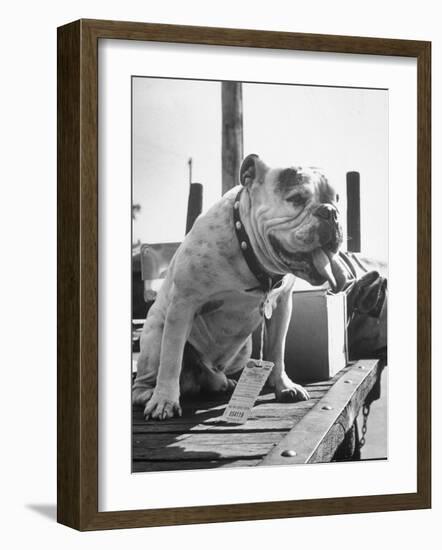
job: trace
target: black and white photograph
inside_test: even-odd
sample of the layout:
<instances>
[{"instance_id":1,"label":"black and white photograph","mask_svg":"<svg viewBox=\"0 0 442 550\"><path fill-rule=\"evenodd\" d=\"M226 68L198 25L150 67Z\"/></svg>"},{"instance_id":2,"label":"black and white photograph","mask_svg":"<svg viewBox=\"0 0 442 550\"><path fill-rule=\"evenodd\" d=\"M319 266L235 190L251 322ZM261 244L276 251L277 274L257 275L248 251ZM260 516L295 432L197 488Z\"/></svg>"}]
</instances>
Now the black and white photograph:
<instances>
[{"instance_id":1,"label":"black and white photograph","mask_svg":"<svg viewBox=\"0 0 442 550\"><path fill-rule=\"evenodd\" d=\"M388 90L268 83L194 80L133 76L132 81L132 431L132 471L141 472L387 459L387 320L388 214Z\"/></svg>"},{"instance_id":2,"label":"black and white photograph","mask_svg":"<svg viewBox=\"0 0 442 550\"><path fill-rule=\"evenodd\" d=\"M430 475L429 282L429 43L353 37L312 35L86 20L60 28L59 147L58 221L65 238L59 243L60 299L58 337L60 362L58 392L60 522L86 529L319 515L429 507ZM83 44L79 53L81 74L77 75L71 37ZM78 521L71 502L80 486L79 506L88 505ZM72 116L71 105L78 105L80 119ZM77 451L69 433L79 434ZM79 146L80 162L71 154Z\"/></svg>"}]
</instances>

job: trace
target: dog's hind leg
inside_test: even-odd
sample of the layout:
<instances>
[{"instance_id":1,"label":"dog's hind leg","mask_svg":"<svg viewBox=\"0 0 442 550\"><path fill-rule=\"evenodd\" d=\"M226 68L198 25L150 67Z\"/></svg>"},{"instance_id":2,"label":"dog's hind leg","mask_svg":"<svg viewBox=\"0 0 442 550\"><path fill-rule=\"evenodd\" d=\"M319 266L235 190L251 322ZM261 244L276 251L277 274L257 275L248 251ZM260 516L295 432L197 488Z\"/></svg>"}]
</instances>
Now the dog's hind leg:
<instances>
[{"instance_id":1,"label":"dog's hind leg","mask_svg":"<svg viewBox=\"0 0 442 550\"><path fill-rule=\"evenodd\" d=\"M210 364L205 363L200 353L189 343L186 344L183 359L183 368L180 381L182 394L187 393L231 393L235 388L237 383L236 379L228 377L227 372L237 377L247 362L250 357L251 349L251 338L248 338L235 355L227 364L222 364L217 368Z\"/></svg>"}]
</instances>

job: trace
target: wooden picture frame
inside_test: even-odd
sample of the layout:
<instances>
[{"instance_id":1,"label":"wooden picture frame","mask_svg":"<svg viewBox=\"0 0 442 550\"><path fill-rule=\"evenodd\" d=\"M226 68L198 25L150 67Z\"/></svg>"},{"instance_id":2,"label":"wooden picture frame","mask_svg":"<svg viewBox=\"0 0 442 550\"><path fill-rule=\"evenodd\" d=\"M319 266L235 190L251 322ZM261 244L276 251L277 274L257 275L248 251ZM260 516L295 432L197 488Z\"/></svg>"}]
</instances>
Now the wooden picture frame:
<instances>
[{"instance_id":1,"label":"wooden picture frame","mask_svg":"<svg viewBox=\"0 0 442 550\"><path fill-rule=\"evenodd\" d=\"M232 521L427 508L431 506L431 463L430 286L430 248L431 90L430 86L431 46L429 42L387 39L228 29L96 20L80 20L58 28L58 361L58 522L80 530L89 530ZM98 123L98 40L103 39L131 40L226 46L411 57L417 59L418 84L417 203L418 225L417 264L418 268L417 389L417 491L412 493L207 506L108 512L98 511L98 226Z\"/></svg>"}]
</instances>

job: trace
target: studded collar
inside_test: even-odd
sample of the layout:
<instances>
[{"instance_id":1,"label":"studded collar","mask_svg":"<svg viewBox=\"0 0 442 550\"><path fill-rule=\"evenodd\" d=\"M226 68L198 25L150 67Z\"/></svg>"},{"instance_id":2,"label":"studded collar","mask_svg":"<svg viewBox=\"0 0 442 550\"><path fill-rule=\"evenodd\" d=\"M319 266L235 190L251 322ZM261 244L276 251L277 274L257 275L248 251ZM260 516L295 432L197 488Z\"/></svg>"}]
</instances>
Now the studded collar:
<instances>
[{"instance_id":1,"label":"studded collar","mask_svg":"<svg viewBox=\"0 0 442 550\"><path fill-rule=\"evenodd\" d=\"M258 260L254 252L248 236L240 217L240 197L244 188L241 188L235 199L233 207L233 219L235 232L237 236L240 248L244 258L250 270L259 282L259 286L252 288L246 290L251 291L260 289L265 292L269 292L273 288L282 281L283 275L270 276L262 267Z\"/></svg>"}]
</instances>

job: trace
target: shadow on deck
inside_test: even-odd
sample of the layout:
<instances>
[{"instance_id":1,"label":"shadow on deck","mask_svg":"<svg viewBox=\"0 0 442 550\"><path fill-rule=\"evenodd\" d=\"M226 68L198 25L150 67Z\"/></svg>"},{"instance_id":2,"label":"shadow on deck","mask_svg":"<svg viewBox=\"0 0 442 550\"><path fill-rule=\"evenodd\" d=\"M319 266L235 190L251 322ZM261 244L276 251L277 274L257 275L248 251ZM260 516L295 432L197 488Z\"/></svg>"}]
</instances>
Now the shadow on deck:
<instances>
[{"instance_id":1,"label":"shadow on deck","mask_svg":"<svg viewBox=\"0 0 442 550\"><path fill-rule=\"evenodd\" d=\"M375 383L378 370L378 361L360 361L345 368L332 379L327 381L306 385L311 397L309 401L293 403L277 403L273 393L265 390L259 397L248 420L243 425L221 423L220 419L229 400L229 396L207 396L194 400L182 401L183 413L182 417L162 421L144 420L142 407L133 406L132 427L132 446L133 472L146 472L248 466L255 466L262 463L274 464L287 463L279 459L279 448L287 441L299 451L289 462L322 462L331 460L353 425L367 395Z\"/></svg>"}]
</instances>

